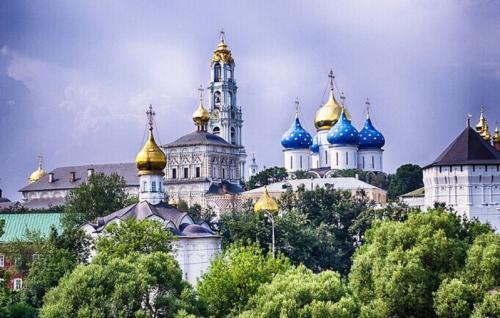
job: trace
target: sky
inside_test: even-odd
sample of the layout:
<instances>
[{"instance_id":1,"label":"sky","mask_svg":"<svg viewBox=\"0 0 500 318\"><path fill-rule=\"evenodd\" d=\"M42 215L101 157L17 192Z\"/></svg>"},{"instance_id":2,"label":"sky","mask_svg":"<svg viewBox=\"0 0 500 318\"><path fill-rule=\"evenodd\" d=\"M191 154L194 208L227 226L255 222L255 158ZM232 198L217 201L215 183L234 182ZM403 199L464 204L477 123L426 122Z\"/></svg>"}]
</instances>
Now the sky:
<instances>
[{"instance_id":1,"label":"sky","mask_svg":"<svg viewBox=\"0 0 500 318\"><path fill-rule=\"evenodd\" d=\"M484 105L491 130L500 118L500 1L430 1L153 1L7 1L0 6L0 185L9 199L20 199L18 190L26 185L29 174L36 169L38 155L43 155L45 169L81 164L131 162L143 144L146 107L151 103L155 109L160 143L167 143L194 130L191 115L197 105L198 86L208 84L210 60L222 27L236 63L235 76L239 88L237 97L244 114L243 142L249 155L254 152L260 167L282 165L281 135L290 127L294 114L296 96L300 101L301 124L314 134L313 116L318 106L327 100L328 70L334 69L338 88L346 95L346 105L353 117L353 123L360 129L363 123L366 97L371 99L371 117L374 124L385 136L384 171L393 172L404 163L429 164L464 129L467 112L473 115L473 123L477 122L480 105Z\"/></svg>"}]
</instances>

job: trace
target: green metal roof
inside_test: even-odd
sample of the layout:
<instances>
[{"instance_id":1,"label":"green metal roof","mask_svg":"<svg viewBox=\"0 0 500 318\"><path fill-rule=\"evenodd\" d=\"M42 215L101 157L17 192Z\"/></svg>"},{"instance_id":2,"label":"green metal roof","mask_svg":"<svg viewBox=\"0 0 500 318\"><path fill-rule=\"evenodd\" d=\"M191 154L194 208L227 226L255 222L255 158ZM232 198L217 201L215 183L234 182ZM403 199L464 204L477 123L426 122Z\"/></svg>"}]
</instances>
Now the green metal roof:
<instances>
[{"instance_id":1,"label":"green metal roof","mask_svg":"<svg viewBox=\"0 0 500 318\"><path fill-rule=\"evenodd\" d=\"M37 232L44 236L48 235L51 227L55 226L58 231L62 230L62 226L61 222L62 218L62 213L0 213L0 219L5 220L4 233L0 238L0 242L11 242L17 239L22 240L26 234L26 230Z\"/></svg>"},{"instance_id":2,"label":"green metal roof","mask_svg":"<svg viewBox=\"0 0 500 318\"><path fill-rule=\"evenodd\" d=\"M417 189L402 195L400 196L405 198L408 197L423 197L425 194L425 188L423 187Z\"/></svg>"}]
</instances>

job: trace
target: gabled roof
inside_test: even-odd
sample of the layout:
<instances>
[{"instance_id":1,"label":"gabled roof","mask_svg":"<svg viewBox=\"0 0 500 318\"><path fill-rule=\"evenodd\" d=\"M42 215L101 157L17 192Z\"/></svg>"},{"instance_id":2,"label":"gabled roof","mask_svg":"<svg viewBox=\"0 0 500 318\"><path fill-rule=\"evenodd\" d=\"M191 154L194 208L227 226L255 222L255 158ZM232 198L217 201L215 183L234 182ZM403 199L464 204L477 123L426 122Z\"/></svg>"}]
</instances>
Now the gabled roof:
<instances>
[{"instance_id":1,"label":"gabled roof","mask_svg":"<svg viewBox=\"0 0 500 318\"><path fill-rule=\"evenodd\" d=\"M161 147L185 146L194 145L216 145L223 146L240 148L240 146L230 144L222 138L216 135L209 133L205 131L196 131L189 134L183 136L171 143L167 144Z\"/></svg>"},{"instance_id":2,"label":"gabled roof","mask_svg":"<svg viewBox=\"0 0 500 318\"><path fill-rule=\"evenodd\" d=\"M19 192L32 191L57 190L69 190L77 187L87 180L88 169L94 169L95 173L101 173L108 174L116 173L125 179L126 186L138 186L139 182L138 171L135 163L119 163L115 164L93 164L77 166L60 167L51 171L54 175L54 182L49 183L49 175L46 175L39 180L20 189ZM73 182L70 181L70 172L75 172L76 180Z\"/></svg>"},{"instance_id":3,"label":"gabled roof","mask_svg":"<svg viewBox=\"0 0 500 318\"><path fill-rule=\"evenodd\" d=\"M62 231L62 226L61 221L62 217L62 213L0 213L0 219L5 220L4 233L0 238L0 242L11 242L18 239L23 241L27 230L34 232L37 232L43 236L47 236L49 233L52 226L55 226L58 231Z\"/></svg>"},{"instance_id":4,"label":"gabled roof","mask_svg":"<svg viewBox=\"0 0 500 318\"><path fill-rule=\"evenodd\" d=\"M420 197L424 197L425 195L425 188L423 187L417 189L402 195L399 196L403 198Z\"/></svg>"},{"instance_id":5,"label":"gabled roof","mask_svg":"<svg viewBox=\"0 0 500 318\"><path fill-rule=\"evenodd\" d=\"M470 127L466 127L464 131L449 145L433 163L425 167L448 165L485 164L500 164L500 152L496 151L496 149L484 140L475 130Z\"/></svg>"}]
</instances>

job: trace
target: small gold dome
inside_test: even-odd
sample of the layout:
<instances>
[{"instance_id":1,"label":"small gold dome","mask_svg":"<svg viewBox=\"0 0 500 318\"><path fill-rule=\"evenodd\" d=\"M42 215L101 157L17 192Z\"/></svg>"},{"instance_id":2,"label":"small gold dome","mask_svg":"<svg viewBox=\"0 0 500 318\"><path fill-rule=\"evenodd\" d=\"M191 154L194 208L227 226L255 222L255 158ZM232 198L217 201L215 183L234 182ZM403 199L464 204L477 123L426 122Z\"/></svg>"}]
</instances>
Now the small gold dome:
<instances>
[{"instance_id":1,"label":"small gold dome","mask_svg":"<svg viewBox=\"0 0 500 318\"><path fill-rule=\"evenodd\" d=\"M268 191L267 186L264 186L264 191L260 199L255 203L254 207L254 211L256 212L260 212L264 211L271 212L271 213L276 212L279 210L277 202L269 195Z\"/></svg>"},{"instance_id":2,"label":"small gold dome","mask_svg":"<svg viewBox=\"0 0 500 318\"><path fill-rule=\"evenodd\" d=\"M491 140L491 135L490 133L488 124L486 119L484 115L484 108L482 105L481 108L480 117L478 122L476 125L476 130L485 141L490 142Z\"/></svg>"},{"instance_id":3,"label":"small gold dome","mask_svg":"<svg viewBox=\"0 0 500 318\"><path fill-rule=\"evenodd\" d=\"M29 178L29 183L33 183L37 181L46 175L47 175L47 173L43 168L42 170L41 163L38 168L38 169L31 173L30 177Z\"/></svg>"},{"instance_id":4,"label":"small gold dome","mask_svg":"<svg viewBox=\"0 0 500 318\"><path fill-rule=\"evenodd\" d=\"M224 31L220 31L220 40L218 44L217 48L214 52L212 59L213 62L218 62L220 61L224 63L231 63L234 61L232 57L231 51L229 50L227 45L225 42L225 35Z\"/></svg>"},{"instance_id":5,"label":"small gold dome","mask_svg":"<svg viewBox=\"0 0 500 318\"><path fill-rule=\"evenodd\" d=\"M208 123L208 122L210 119L210 114L208 110L204 107L201 101L200 102L200 103L196 110L193 113L192 118L195 124L195 125L199 126L199 125Z\"/></svg>"},{"instance_id":6,"label":"small gold dome","mask_svg":"<svg viewBox=\"0 0 500 318\"><path fill-rule=\"evenodd\" d=\"M329 100L321 107L317 111L315 115L314 121L315 127L319 130L325 130L329 129L337 122L340 117L342 111L342 107L336 100L333 93L333 90L330 90ZM345 108L345 113L348 120L351 121L351 116Z\"/></svg>"},{"instance_id":7,"label":"small gold dome","mask_svg":"<svg viewBox=\"0 0 500 318\"><path fill-rule=\"evenodd\" d=\"M497 125L494 131L493 140L494 143L500 143L500 131Z\"/></svg>"},{"instance_id":8,"label":"small gold dome","mask_svg":"<svg viewBox=\"0 0 500 318\"><path fill-rule=\"evenodd\" d=\"M138 153L135 160L136 161L136 165L139 171L138 175L146 175L151 174L162 175L164 169L166 165L166 157L163 151L159 148L154 139L153 132L153 118L155 114L150 104L149 109L146 113L148 117L149 130L148 134L148 138L142 149Z\"/></svg>"}]
</instances>

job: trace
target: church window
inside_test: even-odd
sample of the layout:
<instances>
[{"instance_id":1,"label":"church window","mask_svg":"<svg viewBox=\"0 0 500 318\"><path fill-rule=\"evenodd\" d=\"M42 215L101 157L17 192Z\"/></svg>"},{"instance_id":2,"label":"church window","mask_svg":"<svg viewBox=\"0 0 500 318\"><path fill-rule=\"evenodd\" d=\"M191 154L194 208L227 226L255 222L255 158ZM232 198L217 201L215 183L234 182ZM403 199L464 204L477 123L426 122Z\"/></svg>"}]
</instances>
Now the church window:
<instances>
[{"instance_id":1,"label":"church window","mask_svg":"<svg viewBox=\"0 0 500 318\"><path fill-rule=\"evenodd\" d=\"M232 81L233 77L232 67L230 65L227 69L227 76L229 81Z\"/></svg>"},{"instance_id":2,"label":"church window","mask_svg":"<svg viewBox=\"0 0 500 318\"><path fill-rule=\"evenodd\" d=\"M325 151L325 163L328 164L328 154L326 150Z\"/></svg>"},{"instance_id":3,"label":"church window","mask_svg":"<svg viewBox=\"0 0 500 318\"><path fill-rule=\"evenodd\" d=\"M184 168L184 178L188 178L189 176L189 168L185 167L187 168Z\"/></svg>"},{"instance_id":4,"label":"church window","mask_svg":"<svg viewBox=\"0 0 500 318\"><path fill-rule=\"evenodd\" d=\"M201 171L200 167L196 167L195 174L196 174L196 178L200 178L201 176Z\"/></svg>"},{"instance_id":5,"label":"church window","mask_svg":"<svg viewBox=\"0 0 500 318\"><path fill-rule=\"evenodd\" d=\"M372 161L372 168L375 169L375 167L374 156L371 157Z\"/></svg>"},{"instance_id":6,"label":"church window","mask_svg":"<svg viewBox=\"0 0 500 318\"><path fill-rule=\"evenodd\" d=\"M455 181L456 185L458 183L458 179L457 176L454 176Z\"/></svg>"},{"instance_id":7,"label":"church window","mask_svg":"<svg viewBox=\"0 0 500 318\"><path fill-rule=\"evenodd\" d=\"M177 172L176 168L173 168L172 171L172 179L176 179L177 177Z\"/></svg>"},{"instance_id":8,"label":"church window","mask_svg":"<svg viewBox=\"0 0 500 318\"><path fill-rule=\"evenodd\" d=\"M448 181L446 175L444 179L445 180L445 184L449 183L446 181Z\"/></svg>"},{"instance_id":9,"label":"church window","mask_svg":"<svg viewBox=\"0 0 500 318\"><path fill-rule=\"evenodd\" d=\"M485 166L485 172L489 171L488 170L488 166L486 164Z\"/></svg>"},{"instance_id":10,"label":"church window","mask_svg":"<svg viewBox=\"0 0 500 318\"><path fill-rule=\"evenodd\" d=\"M233 96L232 92L228 92L228 103L227 103L231 108L233 104Z\"/></svg>"},{"instance_id":11,"label":"church window","mask_svg":"<svg viewBox=\"0 0 500 318\"><path fill-rule=\"evenodd\" d=\"M303 166L302 161L302 156L300 156L300 169L302 169L302 164Z\"/></svg>"},{"instance_id":12,"label":"church window","mask_svg":"<svg viewBox=\"0 0 500 318\"><path fill-rule=\"evenodd\" d=\"M214 81L217 82L221 81L221 65L218 63L216 63L214 67Z\"/></svg>"},{"instance_id":13,"label":"church window","mask_svg":"<svg viewBox=\"0 0 500 318\"><path fill-rule=\"evenodd\" d=\"M442 171L442 167L440 165L439 170L440 174Z\"/></svg>"},{"instance_id":14,"label":"church window","mask_svg":"<svg viewBox=\"0 0 500 318\"><path fill-rule=\"evenodd\" d=\"M336 152L336 166L339 166L339 154L340 153Z\"/></svg>"},{"instance_id":15,"label":"church window","mask_svg":"<svg viewBox=\"0 0 500 318\"><path fill-rule=\"evenodd\" d=\"M219 108L219 107L221 103L221 93L218 91L217 90L214 94L214 103L216 107L214 108Z\"/></svg>"},{"instance_id":16,"label":"church window","mask_svg":"<svg viewBox=\"0 0 500 318\"><path fill-rule=\"evenodd\" d=\"M290 156L290 169L293 169L293 158L294 157Z\"/></svg>"},{"instance_id":17,"label":"church window","mask_svg":"<svg viewBox=\"0 0 500 318\"><path fill-rule=\"evenodd\" d=\"M154 181L152 181L151 187L152 185L151 190L152 192L156 192L156 182Z\"/></svg>"},{"instance_id":18,"label":"church window","mask_svg":"<svg viewBox=\"0 0 500 318\"><path fill-rule=\"evenodd\" d=\"M349 165L349 159L348 152L346 152L346 165Z\"/></svg>"},{"instance_id":19,"label":"church window","mask_svg":"<svg viewBox=\"0 0 500 318\"><path fill-rule=\"evenodd\" d=\"M213 130L213 134L215 135L219 135L220 133L220 128L218 127L214 127Z\"/></svg>"},{"instance_id":20,"label":"church window","mask_svg":"<svg viewBox=\"0 0 500 318\"><path fill-rule=\"evenodd\" d=\"M491 179L491 183L494 183L494 177L492 174Z\"/></svg>"},{"instance_id":21,"label":"church window","mask_svg":"<svg viewBox=\"0 0 500 318\"><path fill-rule=\"evenodd\" d=\"M475 171L475 165L472 165L473 171L474 173Z\"/></svg>"},{"instance_id":22,"label":"church window","mask_svg":"<svg viewBox=\"0 0 500 318\"><path fill-rule=\"evenodd\" d=\"M236 144L236 134L234 126L233 128L232 126L230 130L231 132L231 144Z\"/></svg>"},{"instance_id":23,"label":"church window","mask_svg":"<svg viewBox=\"0 0 500 318\"><path fill-rule=\"evenodd\" d=\"M463 167L464 166L460 165L460 171L463 172Z\"/></svg>"},{"instance_id":24,"label":"church window","mask_svg":"<svg viewBox=\"0 0 500 318\"><path fill-rule=\"evenodd\" d=\"M483 182L482 181L482 176L480 174L479 179L479 183Z\"/></svg>"},{"instance_id":25,"label":"church window","mask_svg":"<svg viewBox=\"0 0 500 318\"><path fill-rule=\"evenodd\" d=\"M362 166L364 170L365 168L365 158L363 155L362 160Z\"/></svg>"},{"instance_id":26,"label":"church window","mask_svg":"<svg viewBox=\"0 0 500 318\"><path fill-rule=\"evenodd\" d=\"M225 179L225 168L223 168L222 171L222 179Z\"/></svg>"},{"instance_id":27,"label":"church window","mask_svg":"<svg viewBox=\"0 0 500 318\"><path fill-rule=\"evenodd\" d=\"M147 191L146 187L147 189L147 182L145 181L143 182L143 186L142 190L143 192Z\"/></svg>"}]
</instances>

